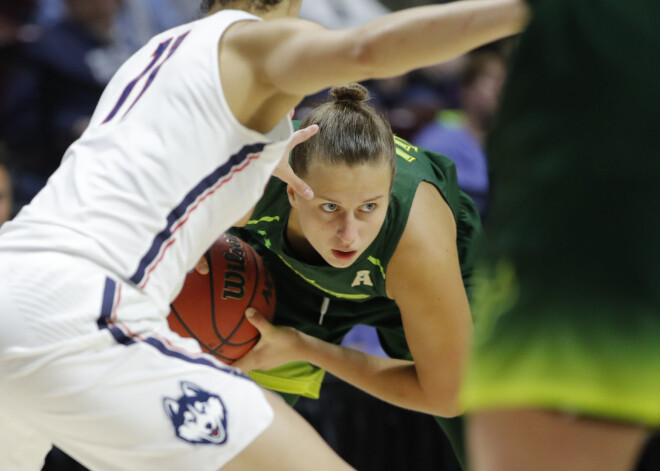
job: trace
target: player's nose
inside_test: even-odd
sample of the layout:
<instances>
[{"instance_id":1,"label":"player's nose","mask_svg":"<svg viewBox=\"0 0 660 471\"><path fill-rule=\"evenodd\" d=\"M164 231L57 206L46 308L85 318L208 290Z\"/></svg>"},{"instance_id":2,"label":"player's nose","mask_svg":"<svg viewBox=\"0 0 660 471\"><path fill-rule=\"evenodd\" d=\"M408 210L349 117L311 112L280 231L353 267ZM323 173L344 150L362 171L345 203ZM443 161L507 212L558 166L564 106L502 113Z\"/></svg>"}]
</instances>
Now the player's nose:
<instances>
[{"instance_id":1,"label":"player's nose","mask_svg":"<svg viewBox=\"0 0 660 471\"><path fill-rule=\"evenodd\" d=\"M357 222L353 216L349 215L342 219L339 229L337 234L339 238L343 243L350 244L357 240L358 235L358 231Z\"/></svg>"}]
</instances>

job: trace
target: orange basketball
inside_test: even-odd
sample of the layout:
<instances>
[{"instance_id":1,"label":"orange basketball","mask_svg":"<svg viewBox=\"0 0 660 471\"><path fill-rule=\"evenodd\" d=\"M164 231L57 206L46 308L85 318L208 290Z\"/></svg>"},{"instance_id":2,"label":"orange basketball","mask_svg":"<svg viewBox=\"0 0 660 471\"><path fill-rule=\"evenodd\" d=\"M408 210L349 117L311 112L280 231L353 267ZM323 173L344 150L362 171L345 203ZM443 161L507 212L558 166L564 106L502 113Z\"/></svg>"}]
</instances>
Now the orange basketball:
<instances>
[{"instance_id":1,"label":"orange basketball","mask_svg":"<svg viewBox=\"0 0 660 471\"><path fill-rule=\"evenodd\" d=\"M259 331L243 316L247 307L252 306L267 318L272 321L275 308L275 291L272 279L259 255L249 244L230 234L223 234L205 254L209 267L209 274L202 275L195 271L188 274L181 292L172 304L168 321L171 329L182 336L195 338L200 344L203 350L214 355L225 363L230 364L244 355L255 345L259 338Z\"/></svg>"}]
</instances>

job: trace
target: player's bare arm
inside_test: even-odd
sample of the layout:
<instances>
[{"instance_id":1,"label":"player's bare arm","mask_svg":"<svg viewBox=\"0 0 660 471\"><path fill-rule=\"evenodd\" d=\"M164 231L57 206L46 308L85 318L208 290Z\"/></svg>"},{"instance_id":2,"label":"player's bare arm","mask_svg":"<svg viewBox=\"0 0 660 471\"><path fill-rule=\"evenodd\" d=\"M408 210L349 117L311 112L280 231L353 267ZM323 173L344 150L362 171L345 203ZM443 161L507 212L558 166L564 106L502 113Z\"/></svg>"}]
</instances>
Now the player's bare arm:
<instances>
[{"instance_id":1,"label":"player's bare arm","mask_svg":"<svg viewBox=\"0 0 660 471\"><path fill-rule=\"evenodd\" d=\"M261 340L252 351L233 365L242 369L269 369L290 361L305 360L326 370L370 394L400 407L448 417L457 415L460 411L456 404L460 375L471 330L471 319L469 307L462 281L456 247L456 232L453 214L434 186L423 182L418 189L404 234L387 269L387 286L389 295L396 301L401 311L407 340L415 362L381 357L325 342L287 327L273 326L262 316L250 309L248 318L261 331Z\"/></svg>"},{"instance_id":2,"label":"player's bare arm","mask_svg":"<svg viewBox=\"0 0 660 471\"><path fill-rule=\"evenodd\" d=\"M400 75L414 69L446 61L484 44L518 33L525 27L528 14L524 2L520 0L464 0L448 4L413 8L390 14L370 22L359 28L347 30L329 30L315 23L293 18L281 18L258 22L247 21L236 24L228 30L220 45L220 69L223 82L230 89L239 91L228 98L230 107L240 122L254 130L269 131L291 107L295 107L304 96L332 86L360 80Z\"/></svg>"},{"instance_id":3,"label":"player's bare arm","mask_svg":"<svg viewBox=\"0 0 660 471\"><path fill-rule=\"evenodd\" d=\"M472 330L470 307L463 283L457 250L455 218L451 210L435 187L423 181L418 188L405 231L387 270L387 294L395 300L400 310L407 341L414 360L414 378L412 384L399 385L417 398L420 406L437 415L458 415L457 398L461 375Z\"/></svg>"}]
</instances>

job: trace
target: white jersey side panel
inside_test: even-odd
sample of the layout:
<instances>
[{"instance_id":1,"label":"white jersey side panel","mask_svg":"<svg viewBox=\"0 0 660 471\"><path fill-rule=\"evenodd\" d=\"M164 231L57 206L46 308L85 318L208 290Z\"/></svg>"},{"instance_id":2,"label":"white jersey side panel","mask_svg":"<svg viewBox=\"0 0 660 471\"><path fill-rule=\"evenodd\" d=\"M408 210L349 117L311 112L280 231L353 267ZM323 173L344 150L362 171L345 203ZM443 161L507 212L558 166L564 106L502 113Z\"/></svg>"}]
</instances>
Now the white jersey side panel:
<instances>
[{"instance_id":1,"label":"white jersey side panel","mask_svg":"<svg viewBox=\"0 0 660 471\"><path fill-rule=\"evenodd\" d=\"M155 37L120 68L102 95L89 127L81 138L67 150L61 166L34 200L0 230L0 251L57 251L87 258L130 282L160 302L163 311L179 291L184 277L218 236L247 213L260 197L272 171L282 156L292 132L291 123L287 118L266 136L243 127L229 111L220 81L218 62L218 45L224 31L234 22L259 18L237 11L225 11L165 32Z\"/></svg>"}]
</instances>

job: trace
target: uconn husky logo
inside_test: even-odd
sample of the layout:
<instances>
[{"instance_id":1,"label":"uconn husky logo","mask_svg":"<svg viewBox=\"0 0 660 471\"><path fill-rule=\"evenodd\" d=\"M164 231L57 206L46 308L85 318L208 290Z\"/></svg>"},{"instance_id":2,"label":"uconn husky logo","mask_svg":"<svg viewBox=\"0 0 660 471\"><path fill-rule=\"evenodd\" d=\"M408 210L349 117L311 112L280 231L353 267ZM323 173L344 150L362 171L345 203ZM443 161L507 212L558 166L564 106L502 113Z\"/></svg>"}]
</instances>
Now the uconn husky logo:
<instances>
[{"instance_id":1,"label":"uconn husky logo","mask_svg":"<svg viewBox=\"0 0 660 471\"><path fill-rule=\"evenodd\" d=\"M166 413L172 421L177 436L190 443L199 444L223 444L228 439L226 410L221 398L217 395L206 392L196 385L189 382L181 382L181 388L183 395L178 399L164 398L163 402Z\"/></svg>"}]
</instances>

